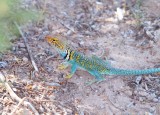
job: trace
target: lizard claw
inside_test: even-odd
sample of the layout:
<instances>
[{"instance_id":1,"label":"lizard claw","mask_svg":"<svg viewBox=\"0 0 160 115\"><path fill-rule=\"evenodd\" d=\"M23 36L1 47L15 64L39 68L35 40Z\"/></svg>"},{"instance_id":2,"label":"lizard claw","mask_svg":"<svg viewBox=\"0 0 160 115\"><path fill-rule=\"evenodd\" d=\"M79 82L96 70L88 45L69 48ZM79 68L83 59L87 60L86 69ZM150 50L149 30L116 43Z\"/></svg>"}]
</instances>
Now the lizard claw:
<instances>
[{"instance_id":1,"label":"lizard claw","mask_svg":"<svg viewBox=\"0 0 160 115\"><path fill-rule=\"evenodd\" d=\"M94 83L98 83L96 84L102 83L100 82L107 80L103 78L99 80L96 79L86 82L87 87L88 86L93 84Z\"/></svg>"},{"instance_id":2,"label":"lizard claw","mask_svg":"<svg viewBox=\"0 0 160 115\"><path fill-rule=\"evenodd\" d=\"M96 79L89 81L85 83L87 85L85 86L90 86L91 85L97 81Z\"/></svg>"},{"instance_id":3,"label":"lizard claw","mask_svg":"<svg viewBox=\"0 0 160 115\"><path fill-rule=\"evenodd\" d=\"M68 67L67 65L61 64L58 66L59 71L60 70L62 70Z\"/></svg>"},{"instance_id":4,"label":"lizard claw","mask_svg":"<svg viewBox=\"0 0 160 115\"><path fill-rule=\"evenodd\" d=\"M96 83L98 84L106 80L107 79L102 78L104 79L98 80L97 81Z\"/></svg>"},{"instance_id":5,"label":"lizard claw","mask_svg":"<svg viewBox=\"0 0 160 115\"><path fill-rule=\"evenodd\" d=\"M70 79L73 75L72 74L68 74L65 78Z\"/></svg>"}]
</instances>

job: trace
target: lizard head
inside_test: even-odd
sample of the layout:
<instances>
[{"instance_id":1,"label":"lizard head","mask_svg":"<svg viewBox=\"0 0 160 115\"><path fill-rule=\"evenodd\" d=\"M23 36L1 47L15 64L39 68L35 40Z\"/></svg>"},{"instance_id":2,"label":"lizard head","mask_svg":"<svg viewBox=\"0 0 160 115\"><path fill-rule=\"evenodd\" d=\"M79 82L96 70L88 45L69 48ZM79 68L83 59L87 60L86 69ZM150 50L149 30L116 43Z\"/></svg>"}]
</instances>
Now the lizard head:
<instances>
[{"instance_id":1,"label":"lizard head","mask_svg":"<svg viewBox=\"0 0 160 115\"><path fill-rule=\"evenodd\" d=\"M46 36L45 39L47 42L53 45L63 58L65 58L66 57L68 52L67 51L65 44L62 44L64 43L57 38L52 37L50 36Z\"/></svg>"},{"instance_id":2,"label":"lizard head","mask_svg":"<svg viewBox=\"0 0 160 115\"><path fill-rule=\"evenodd\" d=\"M46 36L45 39L47 42L53 45L57 48L61 50L64 50L65 48L65 46L62 41L61 41L57 38L52 37L50 36Z\"/></svg>"}]
</instances>

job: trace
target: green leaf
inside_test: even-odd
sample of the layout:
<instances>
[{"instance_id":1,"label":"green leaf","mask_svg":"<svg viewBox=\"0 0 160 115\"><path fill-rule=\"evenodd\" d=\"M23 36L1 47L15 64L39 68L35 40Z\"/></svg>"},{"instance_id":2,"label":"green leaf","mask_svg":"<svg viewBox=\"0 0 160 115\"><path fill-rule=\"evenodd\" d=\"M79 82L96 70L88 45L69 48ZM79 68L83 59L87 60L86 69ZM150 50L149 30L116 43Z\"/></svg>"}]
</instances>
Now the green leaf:
<instances>
[{"instance_id":1,"label":"green leaf","mask_svg":"<svg viewBox=\"0 0 160 115\"><path fill-rule=\"evenodd\" d=\"M10 48L11 44L9 41L10 40L6 37L8 36L2 35L2 33L0 33L0 52L4 52L5 51L9 48Z\"/></svg>"},{"instance_id":2,"label":"green leaf","mask_svg":"<svg viewBox=\"0 0 160 115\"><path fill-rule=\"evenodd\" d=\"M10 36L14 35L19 36L20 34L17 28L14 23L15 22L16 22L20 25L24 24L30 21L33 21L38 20L40 13L41 12L30 10L32 9L27 9L23 8L21 4L22 0L0 0L0 31L0 52L5 51L10 45L11 44L9 40L11 40L12 37Z\"/></svg>"}]
</instances>

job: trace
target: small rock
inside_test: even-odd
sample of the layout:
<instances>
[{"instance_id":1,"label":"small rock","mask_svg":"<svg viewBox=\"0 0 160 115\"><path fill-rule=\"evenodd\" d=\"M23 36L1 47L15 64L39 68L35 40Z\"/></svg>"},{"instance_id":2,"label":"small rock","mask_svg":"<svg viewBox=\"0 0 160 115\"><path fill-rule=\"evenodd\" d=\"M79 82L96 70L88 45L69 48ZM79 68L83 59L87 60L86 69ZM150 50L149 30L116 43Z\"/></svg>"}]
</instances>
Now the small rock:
<instances>
[{"instance_id":1,"label":"small rock","mask_svg":"<svg viewBox=\"0 0 160 115\"><path fill-rule=\"evenodd\" d=\"M156 99L156 97L155 93L153 93L149 95L146 97L150 100L153 100L155 97Z\"/></svg>"},{"instance_id":2,"label":"small rock","mask_svg":"<svg viewBox=\"0 0 160 115\"><path fill-rule=\"evenodd\" d=\"M116 17L118 20L123 20L125 12L125 10L118 7L116 13L115 11Z\"/></svg>"},{"instance_id":3,"label":"small rock","mask_svg":"<svg viewBox=\"0 0 160 115\"><path fill-rule=\"evenodd\" d=\"M14 92L15 91L16 93L17 89L16 88L12 88Z\"/></svg>"},{"instance_id":4,"label":"small rock","mask_svg":"<svg viewBox=\"0 0 160 115\"><path fill-rule=\"evenodd\" d=\"M22 109L22 108L18 110L17 110L15 114L18 115L32 115L31 111L27 109Z\"/></svg>"},{"instance_id":5,"label":"small rock","mask_svg":"<svg viewBox=\"0 0 160 115\"><path fill-rule=\"evenodd\" d=\"M14 52L15 52L19 49L18 48L17 46L13 46L11 50Z\"/></svg>"},{"instance_id":6,"label":"small rock","mask_svg":"<svg viewBox=\"0 0 160 115\"><path fill-rule=\"evenodd\" d=\"M156 107L152 106L154 107L150 107L149 111L150 113L154 113L156 111Z\"/></svg>"},{"instance_id":7,"label":"small rock","mask_svg":"<svg viewBox=\"0 0 160 115\"><path fill-rule=\"evenodd\" d=\"M155 35L155 39L158 40L160 39L159 37L160 35L160 28L158 31L157 29L154 33Z\"/></svg>"},{"instance_id":8,"label":"small rock","mask_svg":"<svg viewBox=\"0 0 160 115\"><path fill-rule=\"evenodd\" d=\"M139 101L142 102L144 101L143 97L139 97Z\"/></svg>"},{"instance_id":9,"label":"small rock","mask_svg":"<svg viewBox=\"0 0 160 115\"><path fill-rule=\"evenodd\" d=\"M66 34L69 36L73 34L73 31L72 30L68 30Z\"/></svg>"},{"instance_id":10,"label":"small rock","mask_svg":"<svg viewBox=\"0 0 160 115\"><path fill-rule=\"evenodd\" d=\"M154 97L153 102L158 102L159 101L156 97L155 99Z\"/></svg>"},{"instance_id":11,"label":"small rock","mask_svg":"<svg viewBox=\"0 0 160 115\"><path fill-rule=\"evenodd\" d=\"M23 52L21 51L17 51L16 54L23 54Z\"/></svg>"},{"instance_id":12,"label":"small rock","mask_svg":"<svg viewBox=\"0 0 160 115\"><path fill-rule=\"evenodd\" d=\"M84 46L84 41L80 41L79 44L81 47Z\"/></svg>"},{"instance_id":13,"label":"small rock","mask_svg":"<svg viewBox=\"0 0 160 115\"><path fill-rule=\"evenodd\" d=\"M55 54L48 49L45 49L45 53L48 55L53 55Z\"/></svg>"},{"instance_id":14,"label":"small rock","mask_svg":"<svg viewBox=\"0 0 160 115\"><path fill-rule=\"evenodd\" d=\"M105 109L105 104L101 104L100 107L100 109Z\"/></svg>"},{"instance_id":15,"label":"small rock","mask_svg":"<svg viewBox=\"0 0 160 115\"><path fill-rule=\"evenodd\" d=\"M98 11L102 11L104 7L103 3L101 2L96 1L95 12L96 14Z\"/></svg>"},{"instance_id":16,"label":"small rock","mask_svg":"<svg viewBox=\"0 0 160 115\"><path fill-rule=\"evenodd\" d=\"M47 66L46 68L47 72L50 72L54 70L51 68L51 67Z\"/></svg>"},{"instance_id":17,"label":"small rock","mask_svg":"<svg viewBox=\"0 0 160 115\"><path fill-rule=\"evenodd\" d=\"M36 84L32 86L32 90L36 90L38 88Z\"/></svg>"},{"instance_id":18,"label":"small rock","mask_svg":"<svg viewBox=\"0 0 160 115\"><path fill-rule=\"evenodd\" d=\"M44 113L44 109L41 105L40 108L40 112Z\"/></svg>"},{"instance_id":19,"label":"small rock","mask_svg":"<svg viewBox=\"0 0 160 115\"><path fill-rule=\"evenodd\" d=\"M139 95L144 96L145 96L145 97L149 95L146 91L141 91L140 90Z\"/></svg>"},{"instance_id":20,"label":"small rock","mask_svg":"<svg viewBox=\"0 0 160 115\"><path fill-rule=\"evenodd\" d=\"M7 62L3 61L1 62L0 63L0 68L4 68L8 66Z\"/></svg>"},{"instance_id":21,"label":"small rock","mask_svg":"<svg viewBox=\"0 0 160 115\"><path fill-rule=\"evenodd\" d=\"M155 95L157 94L153 93L150 95L155 98L157 96Z\"/></svg>"},{"instance_id":22,"label":"small rock","mask_svg":"<svg viewBox=\"0 0 160 115\"><path fill-rule=\"evenodd\" d=\"M23 62L27 63L28 62L28 58L27 57L23 57Z\"/></svg>"},{"instance_id":23,"label":"small rock","mask_svg":"<svg viewBox=\"0 0 160 115\"><path fill-rule=\"evenodd\" d=\"M160 115L160 104L157 104L156 107L156 114L159 115Z\"/></svg>"},{"instance_id":24,"label":"small rock","mask_svg":"<svg viewBox=\"0 0 160 115\"><path fill-rule=\"evenodd\" d=\"M0 110L3 110L3 105L4 104L0 103Z\"/></svg>"},{"instance_id":25,"label":"small rock","mask_svg":"<svg viewBox=\"0 0 160 115\"><path fill-rule=\"evenodd\" d=\"M109 31L118 32L119 30L119 26L116 24L104 24L106 25L102 25L100 31L104 33L111 32Z\"/></svg>"},{"instance_id":26,"label":"small rock","mask_svg":"<svg viewBox=\"0 0 160 115\"><path fill-rule=\"evenodd\" d=\"M128 96L132 96L132 91L130 90L126 90L125 92Z\"/></svg>"},{"instance_id":27,"label":"small rock","mask_svg":"<svg viewBox=\"0 0 160 115\"><path fill-rule=\"evenodd\" d=\"M142 80L142 76L138 76L135 81L137 84L141 84L140 83Z\"/></svg>"},{"instance_id":28,"label":"small rock","mask_svg":"<svg viewBox=\"0 0 160 115\"><path fill-rule=\"evenodd\" d=\"M25 48L26 47L24 43L19 43L18 46L20 48Z\"/></svg>"}]
</instances>

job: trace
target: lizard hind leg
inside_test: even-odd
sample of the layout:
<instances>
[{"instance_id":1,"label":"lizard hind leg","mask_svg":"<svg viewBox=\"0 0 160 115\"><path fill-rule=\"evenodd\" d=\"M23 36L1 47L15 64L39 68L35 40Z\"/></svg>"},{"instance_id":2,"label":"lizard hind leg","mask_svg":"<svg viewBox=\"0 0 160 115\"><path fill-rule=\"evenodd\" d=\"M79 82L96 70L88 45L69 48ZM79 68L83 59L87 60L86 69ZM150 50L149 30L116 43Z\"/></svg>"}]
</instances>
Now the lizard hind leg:
<instances>
[{"instance_id":1,"label":"lizard hind leg","mask_svg":"<svg viewBox=\"0 0 160 115\"><path fill-rule=\"evenodd\" d=\"M100 72L95 71L91 74L94 76L96 77L94 78L98 81L96 82L100 82L106 80L102 75L103 74L98 73Z\"/></svg>"},{"instance_id":2,"label":"lizard hind leg","mask_svg":"<svg viewBox=\"0 0 160 115\"><path fill-rule=\"evenodd\" d=\"M85 83L88 85L90 85L94 83L99 83L106 80L101 74L96 71L90 71L89 73L94 76L95 76L95 79L94 79Z\"/></svg>"}]
</instances>

